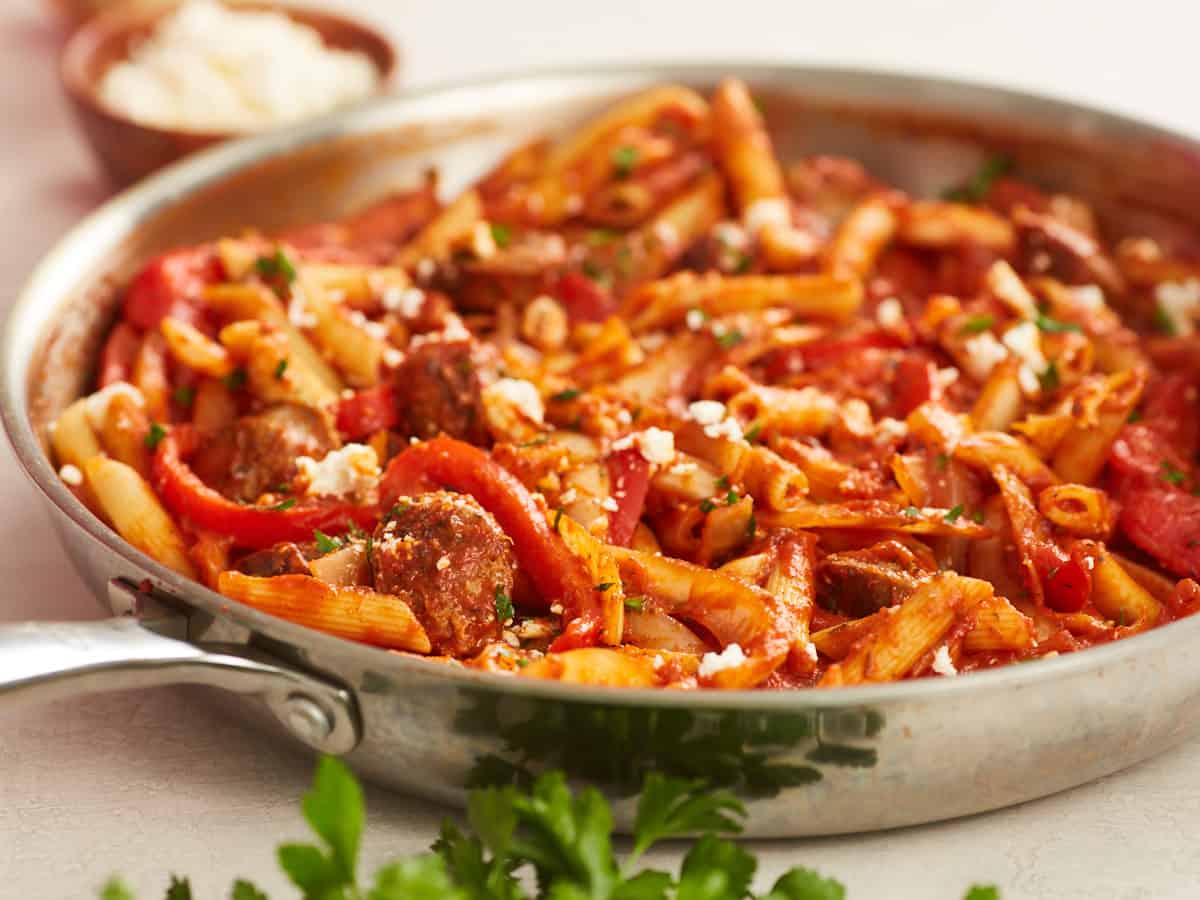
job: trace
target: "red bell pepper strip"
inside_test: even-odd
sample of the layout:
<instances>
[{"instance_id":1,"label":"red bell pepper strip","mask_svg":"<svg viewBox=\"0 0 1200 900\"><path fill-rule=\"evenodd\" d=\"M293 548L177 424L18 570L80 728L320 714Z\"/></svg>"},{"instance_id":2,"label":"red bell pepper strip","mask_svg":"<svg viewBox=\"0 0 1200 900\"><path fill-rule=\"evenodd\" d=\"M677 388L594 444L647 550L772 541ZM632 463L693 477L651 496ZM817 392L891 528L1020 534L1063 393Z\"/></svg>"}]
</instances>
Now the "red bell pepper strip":
<instances>
[{"instance_id":1,"label":"red bell pepper strip","mask_svg":"<svg viewBox=\"0 0 1200 900\"><path fill-rule=\"evenodd\" d=\"M188 520L198 528L231 537L237 546L256 549L269 547L283 541L308 541L316 529L332 533L343 531L352 524L366 528L373 527L380 515L377 507L323 499L302 499L289 506L284 503L271 508L249 505L230 500L205 484L182 460L181 445L190 442L186 433L180 436L186 426L172 429L160 442L153 460L153 478L156 491L173 513Z\"/></svg>"},{"instance_id":2,"label":"red bell pepper strip","mask_svg":"<svg viewBox=\"0 0 1200 900\"><path fill-rule=\"evenodd\" d=\"M370 435L380 430L392 428L398 424L399 418L393 386L387 382L361 390L339 401L336 413L336 424L339 431L347 438L355 439Z\"/></svg>"},{"instance_id":3,"label":"red bell pepper strip","mask_svg":"<svg viewBox=\"0 0 1200 900\"><path fill-rule=\"evenodd\" d=\"M579 272L571 270L563 273L549 292L563 304L572 322L583 321L598 322L604 320L617 311L618 304L611 294L585 275Z\"/></svg>"},{"instance_id":4,"label":"red bell pepper strip","mask_svg":"<svg viewBox=\"0 0 1200 900\"><path fill-rule=\"evenodd\" d=\"M650 464L636 447L630 447L612 453L608 458L607 462L613 496L617 503L617 509L609 515L608 541L619 546L628 546L643 513L650 477Z\"/></svg>"},{"instance_id":5,"label":"red bell pepper strip","mask_svg":"<svg viewBox=\"0 0 1200 900\"><path fill-rule=\"evenodd\" d=\"M102 388L119 381L129 381L137 354L141 345L141 336L135 327L128 322L120 321L111 331L101 353L98 380L98 385Z\"/></svg>"},{"instance_id":6,"label":"red bell pepper strip","mask_svg":"<svg viewBox=\"0 0 1200 900\"><path fill-rule=\"evenodd\" d=\"M123 309L125 320L145 330L156 330L164 317L171 317L195 325L202 316L201 295L204 287L220 281L224 275L223 266L211 247L202 246L168 252L150 261L134 279L127 291Z\"/></svg>"},{"instance_id":7,"label":"red bell pepper strip","mask_svg":"<svg viewBox=\"0 0 1200 900\"><path fill-rule=\"evenodd\" d=\"M517 560L547 603L560 598L569 619L567 629L558 640L575 647L596 644L602 631L601 594L593 589L582 563L572 554L547 521L542 510L522 483L481 449L452 438L439 437L407 448L389 463L380 485L381 504L386 510L401 496L423 493L444 486L473 496L497 521L503 531L513 539Z\"/></svg>"}]
</instances>

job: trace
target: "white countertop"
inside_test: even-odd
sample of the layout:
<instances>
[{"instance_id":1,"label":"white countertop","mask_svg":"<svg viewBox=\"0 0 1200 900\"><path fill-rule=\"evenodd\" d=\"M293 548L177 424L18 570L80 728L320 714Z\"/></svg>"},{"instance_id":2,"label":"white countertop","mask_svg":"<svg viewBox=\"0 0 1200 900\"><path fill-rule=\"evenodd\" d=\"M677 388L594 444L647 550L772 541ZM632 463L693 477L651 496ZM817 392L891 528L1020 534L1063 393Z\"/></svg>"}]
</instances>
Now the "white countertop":
<instances>
[{"instance_id":1,"label":"white countertop","mask_svg":"<svg viewBox=\"0 0 1200 900\"><path fill-rule=\"evenodd\" d=\"M1193 64L1199 12L1194 4L948 0L726 3L608 1L584 5L565 2L358 1L337 4L385 23L403 45L403 83L414 85L529 65L627 59L782 59L898 67L992 81L1089 101L1200 133ZM179 690L163 689L118 695L85 697L21 712L0 707L0 898L89 898L109 873L119 870L147 899L161 896L169 872L189 873L200 897L222 898L234 876L252 877L276 898L290 897L272 860L277 842L304 836L297 803L311 776L311 761L281 745L262 742ZM758 844L765 878L795 863L813 866L846 882L850 900L957 900L971 881L998 883L1006 900L1200 897L1200 744L1193 743L1126 772L1047 800L960 821L875 835ZM0 301L7 306L31 265L69 225L106 196L107 190L74 130L53 70L61 36L43 0L6 0L0 17ZM96 618L100 610L71 570L34 495L4 443L0 458L0 620ZM366 863L428 846L444 811L399 795L371 791ZM655 862L674 866L668 853Z\"/></svg>"}]
</instances>

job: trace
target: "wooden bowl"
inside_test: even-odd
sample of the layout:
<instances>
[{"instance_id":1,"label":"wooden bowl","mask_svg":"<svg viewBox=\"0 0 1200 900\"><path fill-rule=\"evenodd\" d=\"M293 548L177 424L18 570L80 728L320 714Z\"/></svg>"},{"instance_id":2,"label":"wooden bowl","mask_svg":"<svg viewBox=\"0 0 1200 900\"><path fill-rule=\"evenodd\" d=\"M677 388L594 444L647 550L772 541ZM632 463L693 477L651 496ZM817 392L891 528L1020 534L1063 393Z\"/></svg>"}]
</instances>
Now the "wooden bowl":
<instances>
[{"instance_id":1,"label":"wooden bowl","mask_svg":"<svg viewBox=\"0 0 1200 900\"><path fill-rule=\"evenodd\" d=\"M154 0L142 0L104 12L82 23L66 42L60 61L60 76L81 127L108 175L119 187L127 185L192 152L226 140L256 132L238 130L224 131L191 130L151 125L137 121L104 103L99 97L99 85L108 67L128 56L133 46L149 34L161 17L171 12L175 4ZM238 2L237 8L278 11L318 31L328 47L362 52L370 58L379 72L378 92L383 92L395 75L398 54L388 39L374 28L340 15L308 8L265 2Z\"/></svg>"}]
</instances>

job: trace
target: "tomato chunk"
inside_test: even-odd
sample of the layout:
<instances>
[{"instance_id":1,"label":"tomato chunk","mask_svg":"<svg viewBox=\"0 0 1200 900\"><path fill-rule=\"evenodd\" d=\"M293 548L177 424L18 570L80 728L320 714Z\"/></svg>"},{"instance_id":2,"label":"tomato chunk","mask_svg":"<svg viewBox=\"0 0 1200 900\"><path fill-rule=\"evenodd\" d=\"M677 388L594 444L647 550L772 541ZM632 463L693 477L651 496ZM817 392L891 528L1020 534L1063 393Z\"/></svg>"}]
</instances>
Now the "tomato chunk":
<instances>
[{"instance_id":1,"label":"tomato chunk","mask_svg":"<svg viewBox=\"0 0 1200 900\"><path fill-rule=\"evenodd\" d=\"M200 296L205 286L220 281L224 275L222 264L209 246L172 251L155 258L135 277L127 292L123 309L125 320L148 331L157 329L162 319L169 316L195 325L201 317Z\"/></svg>"},{"instance_id":2,"label":"tomato chunk","mask_svg":"<svg viewBox=\"0 0 1200 900\"><path fill-rule=\"evenodd\" d=\"M380 430L392 428L398 424L399 416L396 406L394 387L387 382L359 391L339 401L336 413L336 427L346 438L357 439L374 433Z\"/></svg>"}]
</instances>

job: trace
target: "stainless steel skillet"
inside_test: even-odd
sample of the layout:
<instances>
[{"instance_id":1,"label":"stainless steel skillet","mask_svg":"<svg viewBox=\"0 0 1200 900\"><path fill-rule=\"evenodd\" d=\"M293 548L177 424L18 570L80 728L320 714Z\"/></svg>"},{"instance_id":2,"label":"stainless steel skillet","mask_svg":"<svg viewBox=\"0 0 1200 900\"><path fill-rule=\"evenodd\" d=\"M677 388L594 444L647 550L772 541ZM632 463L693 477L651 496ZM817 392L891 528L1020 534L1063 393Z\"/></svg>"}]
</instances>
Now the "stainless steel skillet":
<instances>
[{"instance_id":1,"label":"stainless steel skillet","mask_svg":"<svg viewBox=\"0 0 1200 900\"><path fill-rule=\"evenodd\" d=\"M920 194L931 194L971 173L989 147L1011 153L1025 175L1092 199L1110 229L1138 231L1200 221L1200 144L1096 110L974 85L893 74L805 67L722 65L560 71L515 76L415 93L275 135L224 146L170 169L109 203L74 229L34 272L12 313L5 334L0 412L19 459L43 493L64 547L92 590L118 617L101 623L0 625L0 702L12 704L67 693L183 682L216 686L236 695L224 701L320 750L347 754L354 767L379 783L455 803L469 786L556 766L622 797L633 792L648 769L707 777L747 796L753 836L801 836L895 827L993 809L1078 785L1136 762L1200 732L1200 618L1080 654L954 678L829 691L690 693L583 688L469 672L342 641L256 612L175 575L133 549L91 515L61 484L43 449L44 425L82 391L117 297L114 289L150 252L256 225L266 229L338 215L437 162L451 192L483 171L504 150L531 133L560 128L624 93L664 80L709 87L724 74L740 75L761 95L784 159L818 151L859 157L880 177ZM631 810L627 802L617 807L624 824Z\"/></svg>"}]
</instances>

